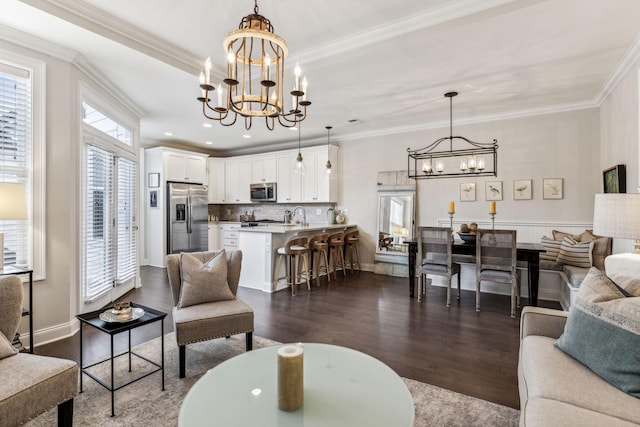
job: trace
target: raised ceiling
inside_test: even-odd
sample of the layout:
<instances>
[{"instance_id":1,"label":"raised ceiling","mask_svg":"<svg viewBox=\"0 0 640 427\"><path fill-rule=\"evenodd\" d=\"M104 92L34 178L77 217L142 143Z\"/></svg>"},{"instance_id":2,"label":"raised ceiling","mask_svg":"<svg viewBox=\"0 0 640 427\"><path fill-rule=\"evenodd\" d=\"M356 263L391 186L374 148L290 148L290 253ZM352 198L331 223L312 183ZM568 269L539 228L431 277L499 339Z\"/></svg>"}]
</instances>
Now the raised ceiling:
<instances>
[{"instance_id":1,"label":"raised ceiling","mask_svg":"<svg viewBox=\"0 0 640 427\"><path fill-rule=\"evenodd\" d=\"M616 72L639 53L640 2L636 0L444 0L347 1L341 0L258 0L259 12L271 20L276 32L288 42L290 55L286 60L290 69L299 61L309 81L309 98L313 103L301 128L302 138L308 144L326 140L325 125L333 125L332 136L342 141L448 125L448 101L442 95L452 89L460 93L454 104L454 124L598 106ZM141 135L143 146L174 145L231 154L282 148L297 143L297 133L283 128L268 132L263 122L256 121L245 140L243 125L203 127L197 77L205 57L212 57L215 75L220 76L225 57L221 44L225 34L237 27L242 17L253 11L254 0L4 0L0 20L6 34L14 30L44 39L78 54L83 64L97 71L107 83L127 95L142 114Z\"/></svg>"}]
</instances>

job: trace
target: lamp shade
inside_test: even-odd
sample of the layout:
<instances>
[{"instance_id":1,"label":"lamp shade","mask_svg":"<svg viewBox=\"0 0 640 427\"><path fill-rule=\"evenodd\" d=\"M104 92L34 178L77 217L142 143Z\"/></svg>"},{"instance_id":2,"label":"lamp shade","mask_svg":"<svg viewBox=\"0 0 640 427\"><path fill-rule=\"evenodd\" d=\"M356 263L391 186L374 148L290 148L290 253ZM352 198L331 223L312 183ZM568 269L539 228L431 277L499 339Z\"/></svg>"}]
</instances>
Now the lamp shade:
<instances>
[{"instance_id":1,"label":"lamp shade","mask_svg":"<svg viewBox=\"0 0 640 427\"><path fill-rule=\"evenodd\" d=\"M634 193L632 194L622 193L595 194L594 207L593 230L594 234L615 238L640 240L640 194Z\"/></svg>"},{"instance_id":2,"label":"lamp shade","mask_svg":"<svg viewBox=\"0 0 640 427\"><path fill-rule=\"evenodd\" d=\"M26 188L24 184L14 183L0 182L0 220L24 220L28 219L26 195Z\"/></svg>"}]
</instances>

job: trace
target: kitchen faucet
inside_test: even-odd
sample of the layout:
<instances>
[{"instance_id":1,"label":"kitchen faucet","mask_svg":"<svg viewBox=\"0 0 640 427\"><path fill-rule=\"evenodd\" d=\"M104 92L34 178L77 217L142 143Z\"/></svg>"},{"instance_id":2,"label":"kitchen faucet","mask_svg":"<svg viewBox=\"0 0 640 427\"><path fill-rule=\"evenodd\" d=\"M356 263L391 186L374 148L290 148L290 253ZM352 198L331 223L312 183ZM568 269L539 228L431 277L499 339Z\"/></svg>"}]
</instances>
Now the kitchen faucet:
<instances>
[{"instance_id":1,"label":"kitchen faucet","mask_svg":"<svg viewBox=\"0 0 640 427\"><path fill-rule=\"evenodd\" d=\"M294 218L297 214L298 209L302 210L303 216L303 221L301 225L304 226L308 226L308 224L306 220L306 213L305 209L301 206L296 206L294 209L293 214Z\"/></svg>"}]
</instances>

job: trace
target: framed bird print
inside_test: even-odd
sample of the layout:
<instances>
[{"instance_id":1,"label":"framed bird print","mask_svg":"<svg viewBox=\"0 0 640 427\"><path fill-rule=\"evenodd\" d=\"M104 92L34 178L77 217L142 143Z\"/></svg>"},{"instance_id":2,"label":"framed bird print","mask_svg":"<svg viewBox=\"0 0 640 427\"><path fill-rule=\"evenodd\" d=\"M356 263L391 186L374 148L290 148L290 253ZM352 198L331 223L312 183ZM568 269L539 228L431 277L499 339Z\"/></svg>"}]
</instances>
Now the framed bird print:
<instances>
[{"instance_id":1,"label":"framed bird print","mask_svg":"<svg viewBox=\"0 0 640 427\"><path fill-rule=\"evenodd\" d=\"M519 180L513 180L513 200L532 200L532 179L521 179Z\"/></svg>"},{"instance_id":2,"label":"framed bird print","mask_svg":"<svg viewBox=\"0 0 640 427\"><path fill-rule=\"evenodd\" d=\"M563 178L543 178L543 199L563 199Z\"/></svg>"},{"instance_id":3,"label":"framed bird print","mask_svg":"<svg viewBox=\"0 0 640 427\"><path fill-rule=\"evenodd\" d=\"M476 201L476 184L474 183L462 183L464 184L460 184L460 200L464 202L465 201Z\"/></svg>"},{"instance_id":4,"label":"framed bird print","mask_svg":"<svg viewBox=\"0 0 640 427\"><path fill-rule=\"evenodd\" d=\"M486 181L485 184L485 197L487 201L503 201L503 188L502 181Z\"/></svg>"}]
</instances>

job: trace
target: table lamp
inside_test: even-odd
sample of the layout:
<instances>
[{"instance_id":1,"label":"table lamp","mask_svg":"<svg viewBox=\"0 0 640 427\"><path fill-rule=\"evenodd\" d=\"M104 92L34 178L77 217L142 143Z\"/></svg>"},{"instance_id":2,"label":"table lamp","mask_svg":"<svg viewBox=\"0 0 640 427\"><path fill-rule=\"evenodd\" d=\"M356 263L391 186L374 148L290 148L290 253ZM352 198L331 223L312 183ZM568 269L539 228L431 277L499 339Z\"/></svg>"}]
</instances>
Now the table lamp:
<instances>
[{"instance_id":1,"label":"table lamp","mask_svg":"<svg viewBox=\"0 0 640 427\"><path fill-rule=\"evenodd\" d=\"M0 220L24 220L28 219L26 195L26 188L24 184L3 182L0 182ZM0 231L0 271L4 266L4 233Z\"/></svg>"},{"instance_id":2,"label":"table lamp","mask_svg":"<svg viewBox=\"0 0 640 427\"><path fill-rule=\"evenodd\" d=\"M630 194L624 193L609 193L605 194L596 194L594 202L593 234L615 238L635 240L635 247L634 254L640 254L640 194L634 193Z\"/></svg>"}]
</instances>

